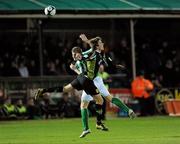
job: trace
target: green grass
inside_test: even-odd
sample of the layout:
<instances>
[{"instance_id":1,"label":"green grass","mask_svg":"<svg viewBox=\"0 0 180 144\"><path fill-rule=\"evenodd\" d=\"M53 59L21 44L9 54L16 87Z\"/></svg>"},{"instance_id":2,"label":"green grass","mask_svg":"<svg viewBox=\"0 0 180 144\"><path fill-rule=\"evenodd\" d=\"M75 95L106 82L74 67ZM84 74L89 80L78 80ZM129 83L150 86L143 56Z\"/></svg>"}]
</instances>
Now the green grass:
<instances>
[{"instance_id":1,"label":"green grass","mask_svg":"<svg viewBox=\"0 0 180 144\"><path fill-rule=\"evenodd\" d=\"M137 118L133 120L126 118L119 118L107 119L106 123L110 130L109 132L105 132L95 129L95 118L90 119L90 127L93 132L86 137L82 139L79 138L80 133L82 132L81 121L80 119L73 119L51 120L45 120L23 121L6 121L0 122L0 144L180 144L180 118L172 117L149 117L145 118Z\"/></svg>"}]
</instances>

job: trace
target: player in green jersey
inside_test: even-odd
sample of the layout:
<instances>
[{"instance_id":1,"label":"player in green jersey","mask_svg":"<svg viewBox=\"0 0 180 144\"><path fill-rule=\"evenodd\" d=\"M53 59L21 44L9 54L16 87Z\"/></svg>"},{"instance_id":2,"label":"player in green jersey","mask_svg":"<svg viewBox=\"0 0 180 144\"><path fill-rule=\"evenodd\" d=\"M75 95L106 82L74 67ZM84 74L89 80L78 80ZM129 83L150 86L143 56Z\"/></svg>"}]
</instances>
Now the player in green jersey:
<instances>
[{"instance_id":1,"label":"player in green jersey","mask_svg":"<svg viewBox=\"0 0 180 144\"><path fill-rule=\"evenodd\" d=\"M57 91L60 92L69 92L73 90L73 89L82 90L83 90L90 95L92 95L94 100L95 100L96 104L96 111L98 115L98 122L102 124L100 125L105 127L101 122L101 116L100 112L102 111L101 108L102 108L103 100L98 90L91 79L88 78L87 69L86 71L86 66L82 61L84 60L78 61L79 58L77 54L81 52L75 51L78 49L72 49L72 56L75 61L77 61L77 64L79 67L80 74L79 72L78 75L76 79L75 79L69 84L63 87L61 86L59 87L43 88L38 89L37 93L35 95L35 99L36 99L41 96L43 96L44 93ZM80 138L85 137L90 131L88 124L88 111L87 106L89 105L83 105L85 106L81 108L81 112L83 127L84 128L82 133L80 136Z\"/></svg>"}]
</instances>

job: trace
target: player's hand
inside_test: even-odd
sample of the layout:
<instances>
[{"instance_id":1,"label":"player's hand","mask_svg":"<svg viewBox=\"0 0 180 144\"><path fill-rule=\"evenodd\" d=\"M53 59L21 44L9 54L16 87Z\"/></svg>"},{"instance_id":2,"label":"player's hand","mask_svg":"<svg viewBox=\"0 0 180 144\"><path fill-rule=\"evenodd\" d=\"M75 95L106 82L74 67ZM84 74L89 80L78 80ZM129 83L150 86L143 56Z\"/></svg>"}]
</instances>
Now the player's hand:
<instances>
[{"instance_id":1,"label":"player's hand","mask_svg":"<svg viewBox=\"0 0 180 144\"><path fill-rule=\"evenodd\" d=\"M80 36L78 37L80 37L82 41L87 42L88 40L85 34L80 34Z\"/></svg>"},{"instance_id":2,"label":"player's hand","mask_svg":"<svg viewBox=\"0 0 180 144\"><path fill-rule=\"evenodd\" d=\"M75 69L75 65L71 64L70 65L70 69L74 70Z\"/></svg>"}]
</instances>

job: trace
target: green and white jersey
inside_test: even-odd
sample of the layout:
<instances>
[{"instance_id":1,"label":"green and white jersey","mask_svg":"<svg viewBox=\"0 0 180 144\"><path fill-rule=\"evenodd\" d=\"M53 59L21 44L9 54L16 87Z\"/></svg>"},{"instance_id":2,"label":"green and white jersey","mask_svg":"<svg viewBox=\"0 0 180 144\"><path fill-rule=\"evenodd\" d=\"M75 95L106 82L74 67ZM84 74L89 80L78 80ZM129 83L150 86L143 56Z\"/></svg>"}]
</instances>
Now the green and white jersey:
<instances>
[{"instance_id":1,"label":"green and white jersey","mask_svg":"<svg viewBox=\"0 0 180 144\"><path fill-rule=\"evenodd\" d=\"M85 75L86 75L87 70L85 61L83 60L79 60L75 62L75 63L76 70L77 68L79 72Z\"/></svg>"}]
</instances>

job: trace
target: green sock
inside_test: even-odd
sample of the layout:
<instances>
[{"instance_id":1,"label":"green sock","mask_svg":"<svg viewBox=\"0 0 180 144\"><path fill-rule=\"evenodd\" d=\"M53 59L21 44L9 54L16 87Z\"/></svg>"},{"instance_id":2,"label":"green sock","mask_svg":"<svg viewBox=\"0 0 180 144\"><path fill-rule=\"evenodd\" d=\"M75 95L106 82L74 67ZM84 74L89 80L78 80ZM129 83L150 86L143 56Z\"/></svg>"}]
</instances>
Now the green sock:
<instances>
[{"instance_id":1,"label":"green sock","mask_svg":"<svg viewBox=\"0 0 180 144\"><path fill-rule=\"evenodd\" d=\"M81 114L83 127L84 130L88 130L89 129L88 124L88 109L81 109Z\"/></svg>"},{"instance_id":2,"label":"green sock","mask_svg":"<svg viewBox=\"0 0 180 144\"><path fill-rule=\"evenodd\" d=\"M129 111L129 109L120 99L116 98L112 98L112 103L114 104L124 111L127 112Z\"/></svg>"}]
</instances>

